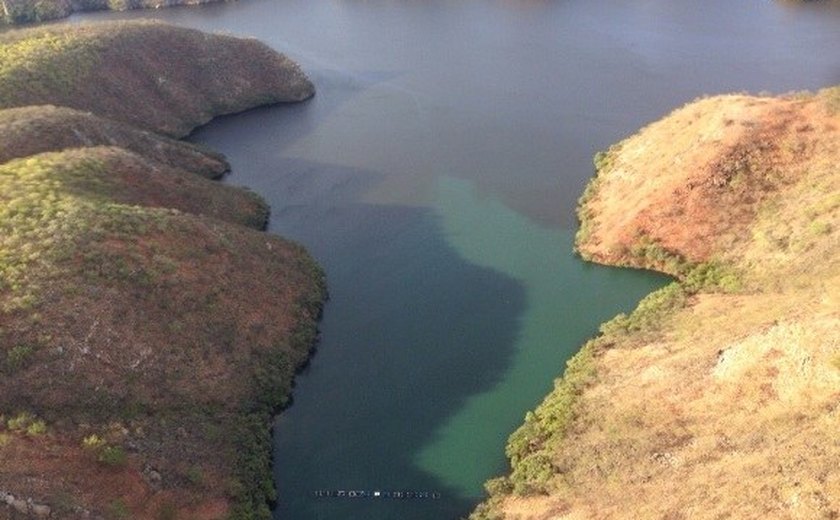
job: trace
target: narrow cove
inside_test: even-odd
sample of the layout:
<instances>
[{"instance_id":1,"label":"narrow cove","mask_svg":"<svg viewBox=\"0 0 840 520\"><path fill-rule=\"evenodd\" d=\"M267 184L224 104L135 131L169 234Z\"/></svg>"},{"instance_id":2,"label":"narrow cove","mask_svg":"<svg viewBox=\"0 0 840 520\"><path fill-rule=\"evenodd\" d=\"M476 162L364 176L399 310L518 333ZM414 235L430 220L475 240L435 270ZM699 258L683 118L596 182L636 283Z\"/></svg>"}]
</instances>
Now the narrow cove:
<instances>
[{"instance_id":1,"label":"narrow cove","mask_svg":"<svg viewBox=\"0 0 840 520\"><path fill-rule=\"evenodd\" d=\"M456 518L467 514L481 496L483 480L505 471L504 443L525 412L545 395L569 356L606 318L634 307L636 300L665 281L658 275L586 265L571 254L572 232L547 229L509 209L493 197L480 197L470 182L448 177L440 178L433 209L339 202L333 196L342 189L350 191L365 183L362 171L297 164L306 175L278 176L273 182L278 198L271 230L303 242L326 269L331 295L321 327L322 340L309 368L297 380L293 405L277 419L275 435L276 473L281 496L276 515L280 518ZM320 490L414 490L441 493L437 500L332 499L313 496Z\"/></svg>"}]
</instances>

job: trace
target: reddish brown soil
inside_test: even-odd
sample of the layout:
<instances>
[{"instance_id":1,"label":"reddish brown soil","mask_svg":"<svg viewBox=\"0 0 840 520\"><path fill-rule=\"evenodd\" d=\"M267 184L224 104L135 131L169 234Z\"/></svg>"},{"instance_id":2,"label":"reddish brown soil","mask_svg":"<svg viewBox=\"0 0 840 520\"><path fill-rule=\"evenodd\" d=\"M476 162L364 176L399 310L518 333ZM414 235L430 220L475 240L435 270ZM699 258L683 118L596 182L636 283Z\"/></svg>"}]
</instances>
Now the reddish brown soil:
<instances>
[{"instance_id":1,"label":"reddish brown soil","mask_svg":"<svg viewBox=\"0 0 840 520\"><path fill-rule=\"evenodd\" d=\"M747 232L760 205L786 186L796 183L806 172L803 166L814 152L816 143L840 138L836 127L820 104L805 100L727 96L705 99L681 109L622 143L611 155L610 165L599 174L597 194L581 209L591 215L591 233L577 246L585 256L604 263L633 263L633 248L646 239L692 262L707 261L720 252L729 250L750 239Z\"/></svg>"}]
</instances>

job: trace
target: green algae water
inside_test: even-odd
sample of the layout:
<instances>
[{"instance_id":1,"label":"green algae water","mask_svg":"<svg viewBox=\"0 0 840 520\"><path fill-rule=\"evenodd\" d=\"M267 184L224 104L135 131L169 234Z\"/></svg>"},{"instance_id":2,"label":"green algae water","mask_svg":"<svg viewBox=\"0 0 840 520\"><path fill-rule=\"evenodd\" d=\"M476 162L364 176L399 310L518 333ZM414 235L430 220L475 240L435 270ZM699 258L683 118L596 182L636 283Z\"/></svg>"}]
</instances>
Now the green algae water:
<instances>
[{"instance_id":1,"label":"green algae water","mask_svg":"<svg viewBox=\"0 0 840 520\"><path fill-rule=\"evenodd\" d=\"M153 17L203 29L256 37L299 61L317 86L317 96L304 104L266 108L216 120L192 137L228 155L234 171L226 182L248 186L266 198L272 206L271 231L301 241L326 269L331 298L325 310L318 351L297 381L293 404L276 421L274 458L279 497L274 517L286 520L452 520L467 515L483 495L482 482L506 471L505 439L548 392L570 356L611 316L632 309L640 298L666 281L656 274L584 264L572 254L575 202L592 175L592 154L698 96L722 92L810 90L840 82L837 54L826 50L840 48L840 10L831 2L740 1L666 2L607 0L366 0L245 0L197 7L91 15L72 19Z\"/></svg>"},{"instance_id":2,"label":"green algae water","mask_svg":"<svg viewBox=\"0 0 840 520\"><path fill-rule=\"evenodd\" d=\"M632 305L634 297L652 290L663 277L634 272L632 276L608 276L600 269L591 269L572 256L573 233L568 230L540 227L492 198L478 198L473 187L466 181L444 177L439 180L438 208L442 216L442 228L448 244L466 261L505 274L518 282L524 293L524 311L519 318L517 334L513 342L510 362L499 382L486 390L469 397L455 415L448 418L436 431L432 439L417 455L417 466L437 476L447 486L466 496L473 496L489 475L500 471L497 460L487 456L522 422L521 411L532 408L535 401L550 391L547 383L562 372L563 365L593 328L592 316L603 316Z\"/></svg>"}]
</instances>

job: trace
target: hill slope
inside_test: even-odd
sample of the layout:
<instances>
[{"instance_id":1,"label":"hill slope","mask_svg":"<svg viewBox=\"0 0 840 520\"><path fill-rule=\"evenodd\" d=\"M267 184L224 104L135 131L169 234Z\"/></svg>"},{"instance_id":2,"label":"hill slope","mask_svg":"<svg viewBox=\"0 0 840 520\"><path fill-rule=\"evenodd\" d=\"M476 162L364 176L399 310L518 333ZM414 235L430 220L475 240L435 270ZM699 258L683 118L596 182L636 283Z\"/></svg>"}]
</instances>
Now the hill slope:
<instances>
[{"instance_id":1,"label":"hill slope","mask_svg":"<svg viewBox=\"0 0 840 520\"><path fill-rule=\"evenodd\" d=\"M59 151L70 148L98 146L117 146L145 156L165 165L185 169L212 179L220 178L231 169L222 154L189 143L168 138L124 124L72 109L47 105L43 106L31 106L0 111L0 163L14 159L51 151Z\"/></svg>"},{"instance_id":2,"label":"hill slope","mask_svg":"<svg viewBox=\"0 0 840 520\"><path fill-rule=\"evenodd\" d=\"M602 326L602 335L588 343L570 364L562 381L510 439L507 451L513 466L512 475L487 483L493 496L474 513L474 518L542 519L627 518L834 518L840 515L840 438L840 301L840 88L809 96L782 98L726 96L697 100L596 157L598 173L580 202L581 229L576 246L585 258L605 263L658 269L674 275L679 281L647 297L630 316L620 316Z\"/></svg>"},{"instance_id":3,"label":"hill slope","mask_svg":"<svg viewBox=\"0 0 840 520\"><path fill-rule=\"evenodd\" d=\"M306 360L323 291L317 268L301 248L275 237L228 223L243 220L228 189L218 185L217 201L231 200L231 210L221 207L208 219L204 204L194 204L195 185L167 181L166 176L185 177L186 173L168 171L134 154L113 148L85 148L15 160L0 166L0 268L1 346L0 410L6 412L0 490L54 505L60 493L74 495L74 508L107 510L108 501L123 499L112 486L91 490L89 481L68 482L64 461L35 456L28 448L33 436L13 424L23 413L46 421L46 434L34 436L46 455L56 448L84 471L95 473L102 457L86 455L85 438L107 439L112 449L130 453L112 471L139 475L150 466L162 477L156 484L172 493L171 503L188 508L189 502L177 497L190 471L202 474L201 495L224 502L230 493L225 475L236 474L238 443L247 441L241 422L253 413L267 434L267 418L261 417L285 399L295 367ZM133 516L151 517L153 513L137 504L125 504ZM167 183L167 207L160 206L162 183ZM19 477L34 473L42 476L34 484ZM251 204L250 211L262 216L262 206ZM242 478L244 486L258 487L259 482ZM146 182L128 178L144 171Z\"/></svg>"},{"instance_id":4,"label":"hill slope","mask_svg":"<svg viewBox=\"0 0 840 520\"><path fill-rule=\"evenodd\" d=\"M0 24L21 24L47 21L66 17L75 12L106 10L120 11L133 9L152 8L158 8L179 5L195 5L214 2L219 0L0 0Z\"/></svg>"},{"instance_id":5,"label":"hill slope","mask_svg":"<svg viewBox=\"0 0 840 520\"><path fill-rule=\"evenodd\" d=\"M212 36L158 24L135 23L29 30L4 34L0 54L14 60L0 62L0 89L7 104L62 101L93 110L97 115L64 107L34 106L0 110L0 518L106 518L165 519L269 518L268 504L274 493L270 470L269 419L288 399L295 370L304 363L313 344L325 290L322 271L299 245L263 233L269 208L253 193L212 182L229 168L221 155L107 118L101 114L179 135L218 113L311 95L311 84L291 62L255 42ZM209 80L203 67L225 68L240 75ZM170 73L165 88L146 85L149 73ZM160 52L169 44L181 45L178 56ZM168 114L170 103L185 103L177 114ZM96 74L113 74L106 82L93 83ZM123 84L127 73L137 84ZM61 75L80 70L79 77Z\"/></svg>"},{"instance_id":6,"label":"hill slope","mask_svg":"<svg viewBox=\"0 0 840 520\"><path fill-rule=\"evenodd\" d=\"M155 22L114 22L70 26L52 26L11 31L0 34L0 106L7 108L31 105L57 105L74 108L174 137L182 137L196 127L219 115L237 112L263 104L301 101L314 95L314 87L295 63L256 40L206 33Z\"/></svg>"}]
</instances>

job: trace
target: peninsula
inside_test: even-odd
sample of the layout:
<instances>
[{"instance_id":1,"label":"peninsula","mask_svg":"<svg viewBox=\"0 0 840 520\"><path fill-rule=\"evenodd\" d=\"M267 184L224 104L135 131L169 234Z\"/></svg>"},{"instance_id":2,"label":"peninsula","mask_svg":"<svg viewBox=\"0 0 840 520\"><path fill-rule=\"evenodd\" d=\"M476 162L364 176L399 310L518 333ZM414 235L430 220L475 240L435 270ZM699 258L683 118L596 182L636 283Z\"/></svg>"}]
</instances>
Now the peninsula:
<instances>
[{"instance_id":1,"label":"peninsula","mask_svg":"<svg viewBox=\"0 0 840 520\"><path fill-rule=\"evenodd\" d=\"M506 451L513 467L510 474L487 483L491 497L473 513L472 519L616 519L629 518L709 519L735 516L739 518L836 518L840 513L840 444L836 438L840 418L840 239L840 86L811 94L805 93L776 97L729 95L696 100L595 157L596 175L579 201L578 251L584 259L606 264L659 270L674 276L677 281L645 298L631 315L614 317L572 360L553 391L510 438Z\"/></svg>"}]
</instances>

